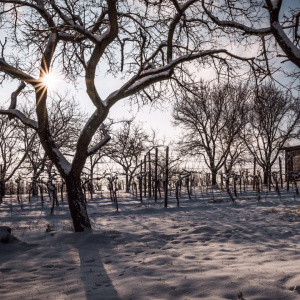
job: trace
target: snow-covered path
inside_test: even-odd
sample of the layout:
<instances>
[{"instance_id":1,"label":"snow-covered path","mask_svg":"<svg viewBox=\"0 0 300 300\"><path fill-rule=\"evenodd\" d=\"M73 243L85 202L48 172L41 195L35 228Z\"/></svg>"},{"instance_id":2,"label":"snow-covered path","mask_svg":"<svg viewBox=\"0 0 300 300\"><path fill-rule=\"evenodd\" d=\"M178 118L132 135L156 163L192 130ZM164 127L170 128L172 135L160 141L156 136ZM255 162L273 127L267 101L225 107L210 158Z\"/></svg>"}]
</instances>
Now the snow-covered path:
<instances>
[{"instance_id":1,"label":"snow-covered path","mask_svg":"<svg viewBox=\"0 0 300 300\"><path fill-rule=\"evenodd\" d=\"M155 204L153 200L145 201L141 207L138 200L123 193L119 200L120 213L115 211L109 197L99 197L89 201L89 212L93 225L93 231L82 233L72 233L69 216L64 205L57 209L54 216L49 216L47 209L41 210L40 205L32 203L10 216L9 203L0 205L2 224L13 228L12 234L26 243L16 241L6 244L0 243L0 291L2 299L73 299L238 299L237 293L242 292L244 299L251 300L300 299L300 235L299 231L300 217L300 199L294 200L291 194L283 194L281 201L278 196L272 193L262 198L262 202L257 202L254 193L249 192L240 196L236 204L232 204L225 193L216 193L215 198L224 199L219 203L208 202L213 195L199 195L191 200L182 199L179 209L171 196L169 208L165 209L161 199ZM46 232L47 224L55 231Z\"/></svg>"}]
</instances>

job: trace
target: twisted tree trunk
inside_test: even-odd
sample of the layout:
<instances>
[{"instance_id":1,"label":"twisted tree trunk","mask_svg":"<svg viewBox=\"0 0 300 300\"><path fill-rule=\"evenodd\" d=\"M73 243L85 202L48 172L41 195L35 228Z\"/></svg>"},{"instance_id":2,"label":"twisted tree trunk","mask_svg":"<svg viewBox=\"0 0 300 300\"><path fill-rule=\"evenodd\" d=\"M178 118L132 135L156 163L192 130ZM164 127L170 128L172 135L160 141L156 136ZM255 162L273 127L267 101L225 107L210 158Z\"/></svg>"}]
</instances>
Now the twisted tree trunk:
<instances>
[{"instance_id":1,"label":"twisted tree trunk","mask_svg":"<svg viewBox=\"0 0 300 300\"><path fill-rule=\"evenodd\" d=\"M84 194L82 189L81 184L80 178L75 178L71 176L65 178L67 194L68 196L68 202L71 215L74 227L75 232L79 232L83 231L88 228L91 228L91 226L87 210Z\"/></svg>"}]
</instances>

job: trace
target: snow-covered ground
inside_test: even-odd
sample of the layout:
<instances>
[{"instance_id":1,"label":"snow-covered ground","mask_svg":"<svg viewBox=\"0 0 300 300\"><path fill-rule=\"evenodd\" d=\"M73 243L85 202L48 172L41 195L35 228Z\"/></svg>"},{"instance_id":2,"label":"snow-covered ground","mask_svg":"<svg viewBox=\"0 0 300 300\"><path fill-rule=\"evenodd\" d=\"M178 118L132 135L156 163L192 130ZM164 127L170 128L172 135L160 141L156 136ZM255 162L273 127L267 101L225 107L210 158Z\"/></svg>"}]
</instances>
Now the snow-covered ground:
<instances>
[{"instance_id":1,"label":"snow-covered ground","mask_svg":"<svg viewBox=\"0 0 300 300\"><path fill-rule=\"evenodd\" d=\"M55 209L55 215L50 216L50 204L42 208L39 200L24 200L23 210L16 203L16 199L8 196L0 206L1 226L9 226L12 230L12 237L3 227L0 231L0 298L5 299L167 299L222 299L277 300L300 299L300 196L294 197L293 193L282 192L281 198L273 192L267 194L263 193L261 202L257 202L255 192L249 191L240 195L235 203L230 202L226 192L217 191L213 193L196 193L190 201L186 196L181 199L180 208L176 207L176 202L172 194L167 209L163 207L163 198L156 203L153 199L147 200L140 206L139 199L120 192L118 213L115 209L106 193L101 197L98 193L93 200L88 200L88 210L94 229L81 233L72 233L72 225L66 201ZM212 202L212 197L223 202ZM11 200L14 206L11 211Z\"/></svg>"}]
</instances>

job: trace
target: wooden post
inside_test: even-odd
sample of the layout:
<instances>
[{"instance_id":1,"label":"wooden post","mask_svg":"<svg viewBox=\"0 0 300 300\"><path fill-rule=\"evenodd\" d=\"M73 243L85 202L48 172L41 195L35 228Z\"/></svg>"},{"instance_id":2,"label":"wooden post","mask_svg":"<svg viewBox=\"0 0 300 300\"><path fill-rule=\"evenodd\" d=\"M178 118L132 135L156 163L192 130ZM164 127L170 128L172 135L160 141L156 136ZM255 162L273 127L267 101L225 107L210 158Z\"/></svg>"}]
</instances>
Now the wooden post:
<instances>
[{"instance_id":1,"label":"wooden post","mask_svg":"<svg viewBox=\"0 0 300 300\"><path fill-rule=\"evenodd\" d=\"M240 187L240 193L242 193L242 171L240 171L239 185Z\"/></svg>"},{"instance_id":2,"label":"wooden post","mask_svg":"<svg viewBox=\"0 0 300 300\"><path fill-rule=\"evenodd\" d=\"M220 174L221 178L221 187L223 190L223 174L221 170Z\"/></svg>"},{"instance_id":3,"label":"wooden post","mask_svg":"<svg viewBox=\"0 0 300 300\"><path fill-rule=\"evenodd\" d=\"M140 168L140 172L139 185L140 194L140 198L141 204L143 200L142 197L142 184L143 176L142 178L143 172L143 161L141 160Z\"/></svg>"},{"instance_id":4,"label":"wooden post","mask_svg":"<svg viewBox=\"0 0 300 300\"><path fill-rule=\"evenodd\" d=\"M147 194L147 178L146 171L147 173L146 167L147 169L146 160L146 154L144 157L144 196L148 195Z\"/></svg>"},{"instance_id":5,"label":"wooden post","mask_svg":"<svg viewBox=\"0 0 300 300\"><path fill-rule=\"evenodd\" d=\"M279 158L279 168L280 176L280 180L281 190L283 187L283 182L282 167L282 160L280 156Z\"/></svg>"},{"instance_id":6,"label":"wooden post","mask_svg":"<svg viewBox=\"0 0 300 300\"><path fill-rule=\"evenodd\" d=\"M254 158L253 174L254 177L256 174L256 158ZM253 189L255 189L255 181L253 178Z\"/></svg>"},{"instance_id":7,"label":"wooden post","mask_svg":"<svg viewBox=\"0 0 300 300\"><path fill-rule=\"evenodd\" d=\"M289 191L289 183L290 177L289 179L290 175L289 172L293 170L289 168L292 166L292 156L286 149L285 154L285 174L287 185L287 191Z\"/></svg>"},{"instance_id":8,"label":"wooden post","mask_svg":"<svg viewBox=\"0 0 300 300\"><path fill-rule=\"evenodd\" d=\"M168 168L169 162L169 146L167 146L166 151L166 158L165 175L165 185L164 202L164 206L167 207L168 205L168 180L169 172Z\"/></svg>"},{"instance_id":9,"label":"wooden post","mask_svg":"<svg viewBox=\"0 0 300 300\"><path fill-rule=\"evenodd\" d=\"M236 174L234 172L233 179L234 191L234 195L237 196L237 191L236 182L238 178Z\"/></svg>"},{"instance_id":10,"label":"wooden post","mask_svg":"<svg viewBox=\"0 0 300 300\"><path fill-rule=\"evenodd\" d=\"M4 194L3 189L4 180L3 182L2 179L2 164L0 164L0 203L2 203ZM5 187L4 190L5 192Z\"/></svg>"},{"instance_id":11,"label":"wooden post","mask_svg":"<svg viewBox=\"0 0 300 300\"><path fill-rule=\"evenodd\" d=\"M272 180L271 175L272 171L271 170L271 165L270 168L268 172L268 176L267 174L268 178L268 188L270 192L271 190L271 186Z\"/></svg>"},{"instance_id":12,"label":"wooden post","mask_svg":"<svg viewBox=\"0 0 300 300\"><path fill-rule=\"evenodd\" d=\"M158 173L157 175L158 171L158 149L156 146L155 151L155 173L154 182L155 180L154 185L155 185L154 194L155 201L157 201L157 196L158 184L157 180L158 182Z\"/></svg>"},{"instance_id":13,"label":"wooden post","mask_svg":"<svg viewBox=\"0 0 300 300\"><path fill-rule=\"evenodd\" d=\"M152 196L152 181L151 166L151 154L149 150L148 155L148 190L149 198L153 197Z\"/></svg>"},{"instance_id":14,"label":"wooden post","mask_svg":"<svg viewBox=\"0 0 300 300\"><path fill-rule=\"evenodd\" d=\"M63 203L64 200L63 198L64 186L65 183L62 178L61 185L61 200Z\"/></svg>"}]
</instances>

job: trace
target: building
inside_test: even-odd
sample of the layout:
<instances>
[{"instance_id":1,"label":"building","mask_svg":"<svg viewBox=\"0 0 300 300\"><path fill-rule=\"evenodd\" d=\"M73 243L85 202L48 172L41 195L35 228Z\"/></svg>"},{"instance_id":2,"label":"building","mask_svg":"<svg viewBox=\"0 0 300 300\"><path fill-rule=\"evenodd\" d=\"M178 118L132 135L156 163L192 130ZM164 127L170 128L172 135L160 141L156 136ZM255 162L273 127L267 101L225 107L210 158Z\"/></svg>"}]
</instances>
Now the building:
<instances>
[{"instance_id":1,"label":"building","mask_svg":"<svg viewBox=\"0 0 300 300\"><path fill-rule=\"evenodd\" d=\"M286 175L290 172L296 173L300 173L300 145L296 146L284 147L281 149L285 151L285 165Z\"/></svg>"}]
</instances>

